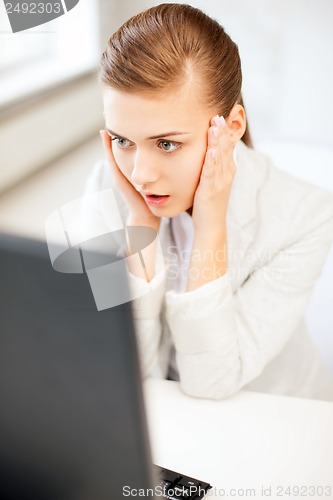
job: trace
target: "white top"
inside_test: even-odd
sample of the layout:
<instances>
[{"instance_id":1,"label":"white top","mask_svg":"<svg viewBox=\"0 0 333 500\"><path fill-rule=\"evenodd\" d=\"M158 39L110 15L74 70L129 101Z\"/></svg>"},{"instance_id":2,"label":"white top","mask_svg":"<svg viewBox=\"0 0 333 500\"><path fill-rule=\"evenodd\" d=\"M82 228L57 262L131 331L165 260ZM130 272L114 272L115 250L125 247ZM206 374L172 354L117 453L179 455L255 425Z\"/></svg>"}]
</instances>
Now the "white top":
<instances>
[{"instance_id":1,"label":"white top","mask_svg":"<svg viewBox=\"0 0 333 500\"><path fill-rule=\"evenodd\" d=\"M194 228L191 216L184 212L173 218L162 218L159 231L160 252L156 257L156 273L150 283L129 273L130 287L136 291L133 307L143 374L166 377L171 363L171 376L179 379L184 392L193 396L218 399L231 395L241 388L278 394L333 400L333 384L306 330L304 315L312 290L324 263L333 237L333 197L331 193L299 179L275 167L267 156L246 146L241 140L233 150L237 169L230 193L227 216L228 273L189 292L185 291ZM82 220L87 238L114 230L114 218L120 217L125 226L128 212L126 204L119 192L113 188L108 163L104 160L96 164L87 182ZM92 201L91 194L110 188L117 202L119 215L108 207L107 191Z\"/></svg>"}]
</instances>

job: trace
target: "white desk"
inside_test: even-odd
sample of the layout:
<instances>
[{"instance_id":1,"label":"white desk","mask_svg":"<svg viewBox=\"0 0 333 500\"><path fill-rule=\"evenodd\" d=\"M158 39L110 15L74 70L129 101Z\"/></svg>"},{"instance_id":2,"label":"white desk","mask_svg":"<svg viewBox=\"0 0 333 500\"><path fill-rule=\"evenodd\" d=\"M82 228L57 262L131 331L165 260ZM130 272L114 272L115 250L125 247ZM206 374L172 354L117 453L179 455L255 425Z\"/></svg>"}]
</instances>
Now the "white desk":
<instances>
[{"instance_id":1,"label":"white desk","mask_svg":"<svg viewBox=\"0 0 333 500\"><path fill-rule=\"evenodd\" d=\"M312 499L333 499L333 403L322 401L278 396L246 391L242 391L226 400L214 401L188 397L182 392L178 383L164 380L149 379L144 384L144 388L153 456L155 463L211 483L217 489L210 492L207 498L237 498ZM286 492L288 486L301 488L296 496L297 489ZM261 491L264 486L266 494Z\"/></svg>"}]
</instances>

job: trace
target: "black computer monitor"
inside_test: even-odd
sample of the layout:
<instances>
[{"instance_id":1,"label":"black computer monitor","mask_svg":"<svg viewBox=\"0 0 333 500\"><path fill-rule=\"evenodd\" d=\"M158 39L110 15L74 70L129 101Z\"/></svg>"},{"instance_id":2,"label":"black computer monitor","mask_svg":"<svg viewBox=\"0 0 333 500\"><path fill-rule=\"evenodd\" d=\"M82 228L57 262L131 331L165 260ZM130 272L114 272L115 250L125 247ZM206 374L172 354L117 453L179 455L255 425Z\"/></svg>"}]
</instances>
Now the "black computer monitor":
<instances>
[{"instance_id":1,"label":"black computer monitor","mask_svg":"<svg viewBox=\"0 0 333 500\"><path fill-rule=\"evenodd\" d=\"M84 272L75 274L56 272L52 267L46 242L7 234L0 234L0 264L1 268L0 289L1 328L0 355L1 359L0 394L1 406L0 481L7 500L16 498L40 500L109 500L121 498L123 486L128 485L138 489L152 487L151 461L144 410L139 363L130 301L98 312L87 276ZM122 276L116 276L121 287L127 286L125 264Z\"/></svg>"}]
</instances>

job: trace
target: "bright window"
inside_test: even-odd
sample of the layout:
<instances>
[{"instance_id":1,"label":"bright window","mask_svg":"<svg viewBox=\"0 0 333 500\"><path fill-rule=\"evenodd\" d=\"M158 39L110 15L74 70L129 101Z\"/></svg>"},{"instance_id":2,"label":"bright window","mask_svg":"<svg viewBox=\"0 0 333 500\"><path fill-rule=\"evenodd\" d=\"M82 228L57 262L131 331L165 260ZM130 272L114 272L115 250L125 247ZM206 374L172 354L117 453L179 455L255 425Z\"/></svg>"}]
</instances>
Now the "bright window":
<instances>
[{"instance_id":1,"label":"bright window","mask_svg":"<svg viewBox=\"0 0 333 500\"><path fill-rule=\"evenodd\" d=\"M59 83L89 70L97 67L100 55L98 16L98 2L94 0L81 0L72 10L57 19L31 29L13 34L5 10L4 3L0 1L0 106L9 104L48 87L52 87Z\"/></svg>"}]
</instances>

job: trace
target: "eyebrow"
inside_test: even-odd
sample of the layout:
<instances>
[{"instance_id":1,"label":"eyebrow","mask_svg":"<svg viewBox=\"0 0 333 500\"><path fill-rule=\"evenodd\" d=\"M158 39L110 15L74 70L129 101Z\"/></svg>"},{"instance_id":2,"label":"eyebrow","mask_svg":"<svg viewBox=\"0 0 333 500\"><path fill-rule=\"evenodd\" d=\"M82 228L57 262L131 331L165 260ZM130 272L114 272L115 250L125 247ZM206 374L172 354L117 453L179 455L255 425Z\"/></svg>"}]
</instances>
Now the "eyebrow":
<instances>
[{"instance_id":1,"label":"eyebrow","mask_svg":"<svg viewBox=\"0 0 333 500\"><path fill-rule=\"evenodd\" d=\"M188 134L191 132L174 131L171 131L164 133L153 136L146 138L146 140L150 140L162 138L172 136L183 135ZM111 130L106 128L106 130L109 134L129 140L129 139L122 135L112 131Z\"/></svg>"}]
</instances>

